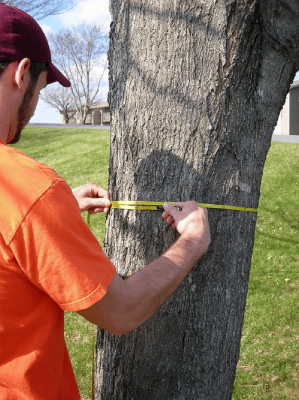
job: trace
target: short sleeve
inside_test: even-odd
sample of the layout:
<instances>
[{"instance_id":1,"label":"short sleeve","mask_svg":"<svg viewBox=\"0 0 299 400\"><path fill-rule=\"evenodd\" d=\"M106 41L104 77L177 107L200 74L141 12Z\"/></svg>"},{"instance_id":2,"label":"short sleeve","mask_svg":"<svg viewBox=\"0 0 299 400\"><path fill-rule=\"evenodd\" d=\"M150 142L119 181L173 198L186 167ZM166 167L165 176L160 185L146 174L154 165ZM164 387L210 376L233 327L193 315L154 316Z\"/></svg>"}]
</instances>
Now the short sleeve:
<instances>
[{"instance_id":1,"label":"short sleeve","mask_svg":"<svg viewBox=\"0 0 299 400\"><path fill-rule=\"evenodd\" d=\"M105 255L102 250L100 245L83 220L76 200L66 182L59 181L48 188L32 206L23 220L10 243L11 249L22 272L33 284L48 294L64 311L77 311L90 307L104 296L115 272L115 267Z\"/></svg>"}]
</instances>

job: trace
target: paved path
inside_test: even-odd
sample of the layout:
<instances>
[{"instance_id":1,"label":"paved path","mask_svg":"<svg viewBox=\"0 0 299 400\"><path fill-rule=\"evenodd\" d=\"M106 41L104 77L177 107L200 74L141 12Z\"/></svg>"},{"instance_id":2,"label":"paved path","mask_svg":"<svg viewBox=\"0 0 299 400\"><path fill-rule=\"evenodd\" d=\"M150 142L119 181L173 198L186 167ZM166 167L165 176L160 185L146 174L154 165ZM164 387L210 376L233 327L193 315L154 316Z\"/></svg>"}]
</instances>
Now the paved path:
<instances>
[{"instance_id":1,"label":"paved path","mask_svg":"<svg viewBox=\"0 0 299 400\"><path fill-rule=\"evenodd\" d=\"M32 126L41 126L45 127L64 128L77 128L84 129L103 129L110 130L110 125L83 125L61 124L56 124L36 123L30 123L27 125ZM272 137L272 141L286 142L293 143L299 143L299 136L295 135L278 135L274 134Z\"/></svg>"},{"instance_id":2,"label":"paved path","mask_svg":"<svg viewBox=\"0 0 299 400\"><path fill-rule=\"evenodd\" d=\"M299 143L299 136L297 135L278 135L274 134L272 137L272 141L286 142L291 143Z\"/></svg>"}]
</instances>

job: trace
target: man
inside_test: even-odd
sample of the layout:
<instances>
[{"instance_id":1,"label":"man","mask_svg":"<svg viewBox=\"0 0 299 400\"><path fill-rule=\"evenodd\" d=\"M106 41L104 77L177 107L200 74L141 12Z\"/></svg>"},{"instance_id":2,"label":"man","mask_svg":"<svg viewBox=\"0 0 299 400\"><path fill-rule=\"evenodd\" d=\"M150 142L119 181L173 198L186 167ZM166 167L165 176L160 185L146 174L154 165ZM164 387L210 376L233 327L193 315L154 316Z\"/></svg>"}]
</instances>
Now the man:
<instances>
[{"instance_id":1,"label":"man","mask_svg":"<svg viewBox=\"0 0 299 400\"><path fill-rule=\"evenodd\" d=\"M146 321L177 288L184 279L194 264L207 250L210 240L207 211L198 207L195 202L179 203L181 211L166 203L162 217L182 235L165 254L125 281L115 272L115 268L103 253L101 247L81 218L80 211L87 210L91 212L108 211L111 204L108 193L94 184L87 184L72 191L63 179L47 166L34 160L6 144L15 143L20 137L21 131L34 113L40 90L48 84L57 81L66 86L70 85L69 81L53 66L46 38L36 22L20 10L0 3L0 223L0 400L80 399L79 394L65 344L63 332L63 310L76 311L85 318L116 335L122 335L136 328Z\"/></svg>"}]
</instances>

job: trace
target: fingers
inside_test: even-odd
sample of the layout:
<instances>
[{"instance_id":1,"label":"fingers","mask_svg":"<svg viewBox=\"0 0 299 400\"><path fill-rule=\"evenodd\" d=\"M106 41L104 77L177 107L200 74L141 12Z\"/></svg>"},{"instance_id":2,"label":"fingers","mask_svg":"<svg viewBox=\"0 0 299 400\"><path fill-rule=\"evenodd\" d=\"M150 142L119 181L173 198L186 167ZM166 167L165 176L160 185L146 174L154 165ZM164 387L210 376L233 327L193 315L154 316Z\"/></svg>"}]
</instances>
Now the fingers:
<instances>
[{"instance_id":1,"label":"fingers","mask_svg":"<svg viewBox=\"0 0 299 400\"><path fill-rule=\"evenodd\" d=\"M76 188L72 190L73 194L78 202L81 213L82 212L87 210L91 214L102 212L108 213L110 206L111 208L110 196L108 192L104 189L97 185L92 182L86 184Z\"/></svg>"},{"instance_id":2,"label":"fingers","mask_svg":"<svg viewBox=\"0 0 299 400\"><path fill-rule=\"evenodd\" d=\"M92 214L99 212L103 212L107 213L108 212L111 205L111 203L109 199L105 198L89 198L85 200L88 201L88 211L91 215Z\"/></svg>"},{"instance_id":3,"label":"fingers","mask_svg":"<svg viewBox=\"0 0 299 400\"><path fill-rule=\"evenodd\" d=\"M176 227L174 217L175 214L180 212L176 207L176 205L172 205L168 203L164 203L163 206L165 210L162 215L162 219L166 219L167 224L173 227L172 228L176 229Z\"/></svg>"},{"instance_id":4,"label":"fingers","mask_svg":"<svg viewBox=\"0 0 299 400\"><path fill-rule=\"evenodd\" d=\"M89 214L96 214L102 212L103 212L107 213L109 210L109 208L91 208L87 210Z\"/></svg>"},{"instance_id":5,"label":"fingers","mask_svg":"<svg viewBox=\"0 0 299 400\"><path fill-rule=\"evenodd\" d=\"M199 207L195 201L190 201L186 202L178 202L173 205L165 202L163 206L165 211L163 212L162 217L166 222L174 228L181 234L186 231L193 230L197 230L201 223L201 218L207 218L207 214L206 209Z\"/></svg>"},{"instance_id":6,"label":"fingers","mask_svg":"<svg viewBox=\"0 0 299 400\"><path fill-rule=\"evenodd\" d=\"M110 195L109 192L102 188L101 187L97 187L97 196L101 198L108 199L108 200L110 199Z\"/></svg>"},{"instance_id":7,"label":"fingers","mask_svg":"<svg viewBox=\"0 0 299 400\"><path fill-rule=\"evenodd\" d=\"M193 209L195 210L199 208L198 204L194 201L190 201L186 202L179 202L175 203L175 206L181 208L183 210L184 208Z\"/></svg>"},{"instance_id":8,"label":"fingers","mask_svg":"<svg viewBox=\"0 0 299 400\"><path fill-rule=\"evenodd\" d=\"M90 185L91 190L94 197L97 197L107 199L109 200L110 199L110 195L109 192L97 185L91 182L87 185Z\"/></svg>"},{"instance_id":9,"label":"fingers","mask_svg":"<svg viewBox=\"0 0 299 400\"><path fill-rule=\"evenodd\" d=\"M168 225L172 225L171 226L174 224L174 220L172 216L168 216L166 222L167 220Z\"/></svg>"},{"instance_id":10,"label":"fingers","mask_svg":"<svg viewBox=\"0 0 299 400\"><path fill-rule=\"evenodd\" d=\"M90 198L91 202L95 203L95 207L89 209L89 213L93 214L100 212L104 212L107 213L111 207L110 196L109 192L97 185L91 182L93 191L93 197L95 197L95 199L91 199Z\"/></svg>"},{"instance_id":11,"label":"fingers","mask_svg":"<svg viewBox=\"0 0 299 400\"><path fill-rule=\"evenodd\" d=\"M87 210L89 214L95 214L101 212L108 213L108 212L110 208L90 208Z\"/></svg>"},{"instance_id":12,"label":"fingers","mask_svg":"<svg viewBox=\"0 0 299 400\"><path fill-rule=\"evenodd\" d=\"M166 219L166 215L170 215L175 219L176 215L177 217L179 212L180 214L180 212L177 208L178 205L181 208L179 205L179 204L183 204L184 205L186 203L177 203L173 205L173 204L168 203L164 203L163 206L163 207L165 211L162 216L165 220ZM165 219L163 216L165 212Z\"/></svg>"}]
</instances>

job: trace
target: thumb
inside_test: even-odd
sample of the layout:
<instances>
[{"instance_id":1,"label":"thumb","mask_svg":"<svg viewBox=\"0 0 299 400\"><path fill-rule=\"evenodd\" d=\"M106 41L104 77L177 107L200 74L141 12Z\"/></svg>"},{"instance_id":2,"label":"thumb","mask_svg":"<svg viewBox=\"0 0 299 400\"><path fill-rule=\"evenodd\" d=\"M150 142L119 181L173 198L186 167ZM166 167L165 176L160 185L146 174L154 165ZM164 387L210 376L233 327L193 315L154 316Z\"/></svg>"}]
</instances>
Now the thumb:
<instances>
[{"instance_id":1,"label":"thumb","mask_svg":"<svg viewBox=\"0 0 299 400\"><path fill-rule=\"evenodd\" d=\"M89 208L94 207L101 207L99 208L109 207L111 204L110 200L102 198L89 198L88 200L88 204Z\"/></svg>"},{"instance_id":2,"label":"thumb","mask_svg":"<svg viewBox=\"0 0 299 400\"><path fill-rule=\"evenodd\" d=\"M163 205L164 210L170 215L175 218L175 217L179 212L176 206L168 203L166 201Z\"/></svg>"}]
</instances>

